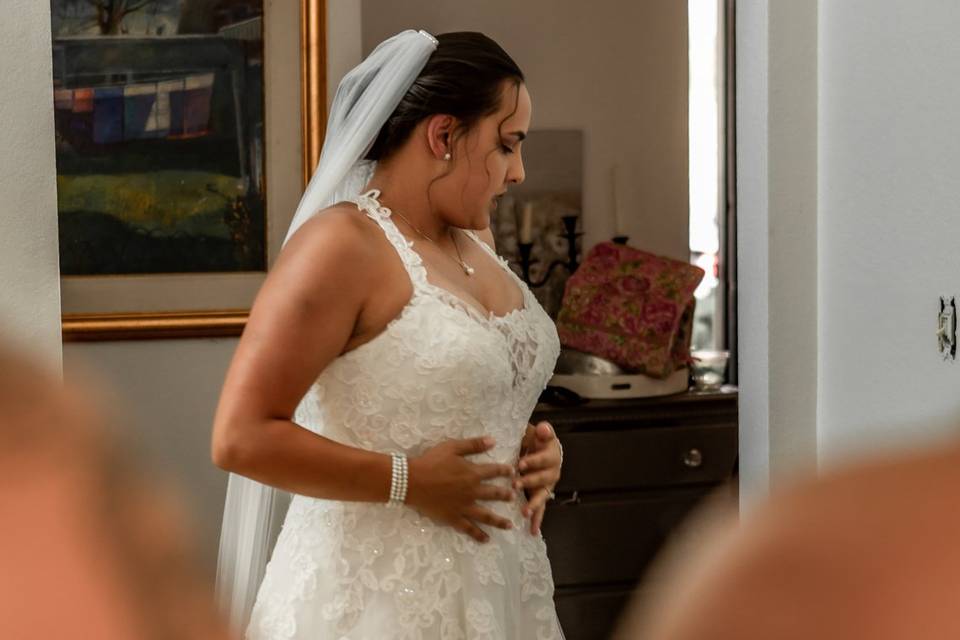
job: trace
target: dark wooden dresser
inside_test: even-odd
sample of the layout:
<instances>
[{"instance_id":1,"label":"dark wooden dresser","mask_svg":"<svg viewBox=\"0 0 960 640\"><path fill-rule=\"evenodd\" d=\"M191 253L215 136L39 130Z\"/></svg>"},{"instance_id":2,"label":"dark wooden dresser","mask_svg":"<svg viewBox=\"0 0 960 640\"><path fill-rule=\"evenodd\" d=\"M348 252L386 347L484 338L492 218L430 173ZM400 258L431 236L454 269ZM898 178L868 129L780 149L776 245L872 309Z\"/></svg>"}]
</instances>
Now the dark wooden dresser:
<instances>
[{"instance_id":1,"label":"dark wooden dresser","mask_svg":"<svg viewBox=\"0 0 960 640\"><path fill-rule=\"evenodd\" d=\"M547 544L556 588L555 601L567 640L601 640L608 637L637 582L669 534L705 495L734 476L738 450L738 395L733 388L715 393L688 393L658 398L630 400L592 400L570 408L538 403L531 421L547 420L554 426L564 448L564 470L553 501L548 507L542 529Z\"/></svg>"}]
</instances>

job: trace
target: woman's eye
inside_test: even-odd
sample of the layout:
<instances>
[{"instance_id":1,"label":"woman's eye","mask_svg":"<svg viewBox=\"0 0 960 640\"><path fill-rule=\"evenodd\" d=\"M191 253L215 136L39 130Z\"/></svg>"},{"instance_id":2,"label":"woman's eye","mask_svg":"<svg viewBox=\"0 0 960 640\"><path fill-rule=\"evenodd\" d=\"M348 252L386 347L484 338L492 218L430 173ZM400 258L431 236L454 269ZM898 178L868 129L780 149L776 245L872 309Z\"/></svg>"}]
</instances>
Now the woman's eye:
<instances>
[{"instance_id":1,"label":"woman's eye","mask_svg":"<svg viewBox=\"0 0 960 640\"><path fill-rule=\"evenodd\" d=\"M501 147L504 153L513 153L513 149L506 145L501 144Z\"/></svg>"}]
</instances>

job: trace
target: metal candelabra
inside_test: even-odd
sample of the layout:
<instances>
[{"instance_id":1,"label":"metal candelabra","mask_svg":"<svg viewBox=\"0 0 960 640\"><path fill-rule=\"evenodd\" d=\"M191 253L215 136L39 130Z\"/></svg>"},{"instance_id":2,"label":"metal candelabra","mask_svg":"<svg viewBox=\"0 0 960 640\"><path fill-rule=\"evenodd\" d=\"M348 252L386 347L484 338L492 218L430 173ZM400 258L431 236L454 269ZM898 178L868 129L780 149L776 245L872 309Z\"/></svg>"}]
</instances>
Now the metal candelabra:
<instances>
[{"instance_id":1,"label":"metal candelabra","mask_svg":"<svg viewBox=\"0 0 960 640\"><path fill-rule=\"evenodd\" d=\"M576 230L578 215L566 215L561 217L564 227L563 237L567 239L568 255L567 260L554 260L549 266L541 279L537 282L531 281L530 270L531 265L540 261L531 258L533 242L524 243L518 241L519 259L523 279L532 287L540 287L548 281L554 269L559 266L566 268L570 274L574 273L579 265L577 257L577 238L584 234Z\"/></svg>"}]
</instances>

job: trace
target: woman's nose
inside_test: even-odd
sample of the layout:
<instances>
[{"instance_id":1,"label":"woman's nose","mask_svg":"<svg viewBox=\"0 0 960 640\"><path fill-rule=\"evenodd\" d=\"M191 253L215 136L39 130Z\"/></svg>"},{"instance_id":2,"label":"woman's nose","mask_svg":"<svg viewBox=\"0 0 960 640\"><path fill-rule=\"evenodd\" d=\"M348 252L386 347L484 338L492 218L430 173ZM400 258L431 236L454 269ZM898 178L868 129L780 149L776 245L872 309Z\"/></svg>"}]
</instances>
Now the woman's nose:
<instances>
[{"instance_id":1,"label":"woman's nose","mask_svg":"<svg viewBox=\"0 0 960 640\"><path fill-rule=\"evenodd\" d=\"M518 163L511 168L511 171L508 177L508 181L518 185L522 183L525 179L525 173L522 161Z\"/></svg>"}]
</instances>

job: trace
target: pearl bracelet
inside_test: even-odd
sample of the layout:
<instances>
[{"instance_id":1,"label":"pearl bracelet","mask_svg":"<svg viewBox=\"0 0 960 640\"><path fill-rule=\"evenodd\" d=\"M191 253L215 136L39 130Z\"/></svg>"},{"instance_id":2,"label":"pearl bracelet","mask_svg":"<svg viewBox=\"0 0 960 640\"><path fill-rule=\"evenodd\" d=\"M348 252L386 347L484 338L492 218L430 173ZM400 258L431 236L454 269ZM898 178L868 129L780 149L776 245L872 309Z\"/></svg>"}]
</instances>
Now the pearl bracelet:
<instances>
[{"instance_id":1,"label":"pearl bracelet","mask_svg":"<svg viewBox=\"0 0 960 640\"><path fill-rule=\"evenodd\" d=\"M408 474L407 459L405 455L401 453L391 453L392 463L392 470L390 494L388 502L388 506L397 507L404 504L406 498L408 483Z\"/></svg>"}]
</instances>

